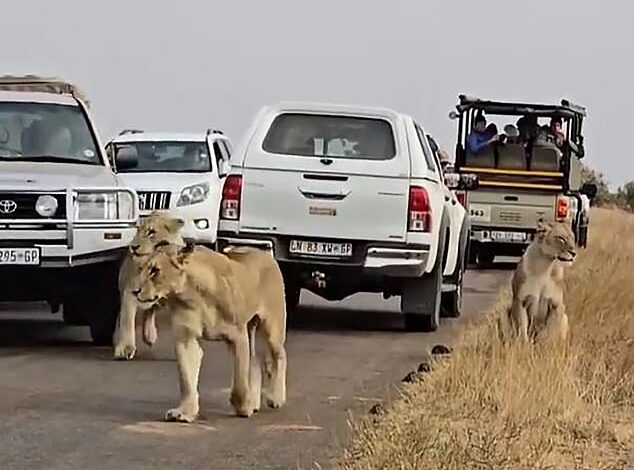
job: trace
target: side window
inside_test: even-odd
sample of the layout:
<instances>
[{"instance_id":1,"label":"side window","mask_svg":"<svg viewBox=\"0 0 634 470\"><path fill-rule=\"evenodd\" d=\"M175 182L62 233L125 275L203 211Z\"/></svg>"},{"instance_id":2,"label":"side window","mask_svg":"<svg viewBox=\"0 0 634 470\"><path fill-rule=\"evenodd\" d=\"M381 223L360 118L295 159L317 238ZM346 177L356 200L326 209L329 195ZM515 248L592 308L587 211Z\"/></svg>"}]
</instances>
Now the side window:
<instances>
[{"instance_id":1,"label":"side window","mask_svg":"<svg viewBox=\"0 0 634 470\"><path fill-rule=\"evenodd\" d=\"M108 160L113 170L115 169L114 152L114 148L112 144L108 143L105 147L105 152Z\"/></svg>"},{"instance_id":2,"label":"side window","mask_svg":"<svg viewBox=\"0 0 634 470\"><path fill-rule=\"evenodd\" d=\"M223 161L223 156L222 152L221 147L218 140L214 140L212 145L217 166L218 170L218 172L222 177Z\"/></svg>"},{"instance_id":3,"label":"side window","mask_svg":"<svg viewBox=\"0 0 634 470\"><path fill-rule=\"evenodd\" d=\"M213 143L214 152L216 159L218 169L218 173L221 178L226 175L228 171L229 167L230 151L225 141L224 140L216 139Z\"/></svg>"},{"instance_id":4,"label":"side window","mask_svg":"<svg viewBox=\"0 0 634 470\"><path fill-rule=\"evenodd\" d=\"M424 156L429 170L435 171L436 167L434 161L434 159L429 148L427 147L426 142L426 137L421 129L418 124L414 123L420 145L421 145Z\"/></svg>"},{"instance_id":5,"label":"side window","mask_svg":"<svg viewBox=\"0 0 634 470\"><path fill-rule=\"evenodd\" d=\"M224 160L228 163L230 159L231 155L231 153L228 146L226 141L222 140L221 142L220 140L221 148L222 152L223 150L223 156Z\"/></svg>"}]
</instances>

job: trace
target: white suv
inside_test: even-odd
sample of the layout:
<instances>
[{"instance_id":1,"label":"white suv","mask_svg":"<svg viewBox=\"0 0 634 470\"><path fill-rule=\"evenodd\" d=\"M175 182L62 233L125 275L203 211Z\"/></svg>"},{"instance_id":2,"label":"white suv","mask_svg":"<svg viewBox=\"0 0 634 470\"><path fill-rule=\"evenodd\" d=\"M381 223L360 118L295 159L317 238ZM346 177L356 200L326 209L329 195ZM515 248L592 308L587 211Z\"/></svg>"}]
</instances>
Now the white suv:
<instances>
[{"instance_id":1,"label":"white suv","mask_svg":"<svg viewBox=\"0 0 634 470\"><path fill-rule=\"evenodd\" d=\"M182 230L184 238L193 240L198 243L215 247L217 230L220 193L231 155L231 142L221 131L209 129L205 134L150 133L134 130L123 131L106 146L109 157L114 163L117 172L122 180L137 191L139 199L139 207L142 217L153 211L166 211L186 222ZM121 163L126 165L122 168L116 168Z\"/></svg>"},{"instance_id":2,"label":"white suv","mask_svg":"<svg viewBox=\"0 0 634 470\"><path fill-rule=\"evenodd\" d=\"M64 321L69 324L89 325L93 340L100 345L111 343L119 305L117 282L119 264L136 231L138 216L136 193L125 185L112 171L88 111L89 102L75 86L64 81L34 77L6 77L0 77L0 280L0 301L48 301L55 313L63 303Z\"/></svg>"},{"instance_id":3,"label":"white suv","mask_svg":"<svg viewBox=\"0 0 634 470\"><path fill-rule=\"evenodd\" d=\"M445 183L439 161L431 149L423 128L407 115L384 109L318 104L287 103L263 109L255 120L241 148L237 149L223 189L218 239L220 250L227 245L252 245L271 250L284 271L289 310L298 304L300 288L306 288L329 300L339 300L357 292L382 292L385 297L400 294L406 329L431 331L438 327L441 310L448 316L459 316L469 225L465 210Z\"/></svg>"}]
</instances>

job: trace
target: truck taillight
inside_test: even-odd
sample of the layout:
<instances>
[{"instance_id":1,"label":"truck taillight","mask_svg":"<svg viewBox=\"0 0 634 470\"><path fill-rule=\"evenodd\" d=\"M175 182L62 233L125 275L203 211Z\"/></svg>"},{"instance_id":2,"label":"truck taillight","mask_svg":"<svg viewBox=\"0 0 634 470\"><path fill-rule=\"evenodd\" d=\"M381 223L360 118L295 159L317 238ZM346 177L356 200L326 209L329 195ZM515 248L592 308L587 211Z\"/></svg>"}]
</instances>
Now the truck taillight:
<instances>
[{"instance_id":1,"label":"truck taillight","mask_svg":"<svg viewBox=\"0 0 634 470\"><path fill-rule=\"evenodd\" d=\"M464 191L456 191L455 194L458 201L462 206L465 206L466 200L466 192Z\"/></svg>"},{"instance_id":2,"label":"truck taillight","mask_svg":"<svg viewBox=\"0 0 634 470\"><path fill-rule=\"evenodd\" d=\"M556 216L558 221L562 221L568 216L569 210L569 199L564 196L560 196L557 198L556 209Z\"/></svg>"},{"instance_id":3,"label":"truck taillight","mask_svg":"<svg viewBox=\"0 0 634 470\"><path fill-rule=\"evenodd\" d=\"M220 208L220 218L227 220L238 220L240 216L240 205L242 185L242 176L238 175L228 175L225 180L223 187Z\"/></svg>"},{"instance_id":4,"label":"truck taillight","mask_svg":"<svg viewBox=\"0 0 634 470\"><path fill-rule=\"evenodd\" d=\"M415 186L410 186L409 196L408 219L408 231L413 232L431 232L431 208L428 193L423 187Z\"/></svg>"}]
</instances>

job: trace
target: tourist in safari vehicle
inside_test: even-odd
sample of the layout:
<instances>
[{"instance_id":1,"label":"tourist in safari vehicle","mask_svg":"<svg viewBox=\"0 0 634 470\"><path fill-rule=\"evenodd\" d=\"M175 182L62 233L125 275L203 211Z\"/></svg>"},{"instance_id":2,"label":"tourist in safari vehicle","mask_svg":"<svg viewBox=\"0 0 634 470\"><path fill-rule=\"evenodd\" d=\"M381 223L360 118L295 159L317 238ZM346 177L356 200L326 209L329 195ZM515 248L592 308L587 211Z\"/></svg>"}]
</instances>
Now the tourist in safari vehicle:
<instances>
[{"instance_id":1,"label":"tourist in safari vehicle","mask_svg":"<svg viewBox=\"0 0 634 470\"><path fill-rule=\"evenodd\" d=\"M539 218L570 221L578 244L583 247L587 238L588 220L586 198L592 198L596 193L596 185L581 183L581 160L585 154L582 126L586 113L585 108L564 100L555 105L516 103L484 100L460 95L456 111L450 112L450 118L458 121L458 135L456 147L455 164L457 173L478 174L480 185L475 189L460 191L458 195L468 211L472 228L470 238L470 261L484 267L492 264L496 256L520 256L531 241ZM505 132L497 134L497 126L492 122L487 129L487 122L496 119Z\"/></svg>"}]
</instances>

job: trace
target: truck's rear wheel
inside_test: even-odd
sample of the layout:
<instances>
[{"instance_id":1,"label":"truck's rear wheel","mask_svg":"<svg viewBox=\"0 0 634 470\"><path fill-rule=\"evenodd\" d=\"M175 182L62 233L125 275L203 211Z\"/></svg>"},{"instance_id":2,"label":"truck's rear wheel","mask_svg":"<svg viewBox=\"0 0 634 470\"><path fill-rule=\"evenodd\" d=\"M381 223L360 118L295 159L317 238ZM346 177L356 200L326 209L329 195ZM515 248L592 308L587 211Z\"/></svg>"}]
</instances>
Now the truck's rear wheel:
<instances>
[{"instance_id":1,"label":"truck's rear wheel","mask_svg":"<svg viewBox=\"0 0 634 470\"><path fill-rule=\"evenodd\" d=\"M444 317L458 318L461 314L463 290L462 290L464 275L466 268L466 258L468 255L468 236L469 233L468 220L463 225L460 236L456 265L453 273L448 277L447 282L455 289L450 291L442 293L441 306L441 315Z\"/></svg>"},{"instance_id":2,"label":"truck's rear wheel","mask_svg":"<svg viewBox=\"0 0 634 470\"><path fill-rule=\"evenodd\" d=\"M434 332L440 324L440 315L443 271L444 263L443 255L448 238L448 232L443 228L440 233L443 234L438 247L437 256L433 270L421 278L405 279L402 286L401 301L401 310L404 315L405 330L411 331Z\"/></svg>"}]
</instances>

